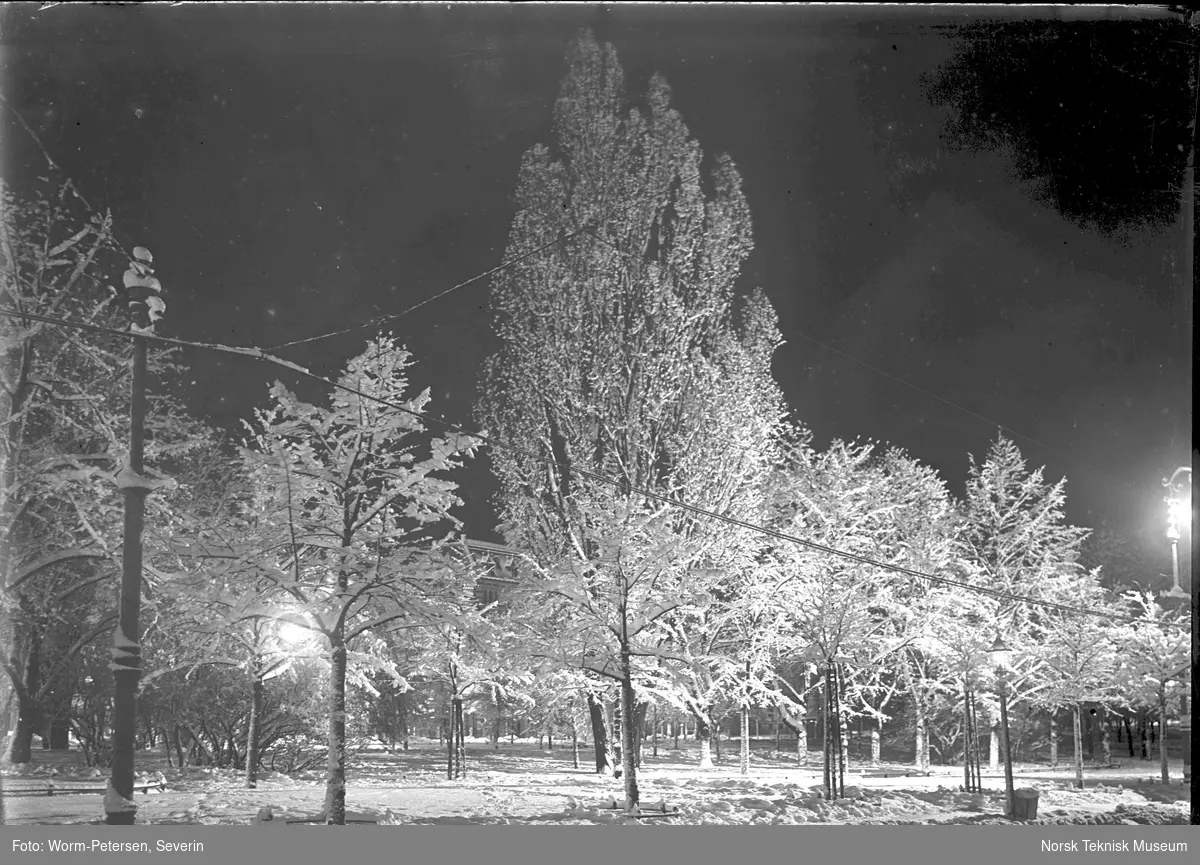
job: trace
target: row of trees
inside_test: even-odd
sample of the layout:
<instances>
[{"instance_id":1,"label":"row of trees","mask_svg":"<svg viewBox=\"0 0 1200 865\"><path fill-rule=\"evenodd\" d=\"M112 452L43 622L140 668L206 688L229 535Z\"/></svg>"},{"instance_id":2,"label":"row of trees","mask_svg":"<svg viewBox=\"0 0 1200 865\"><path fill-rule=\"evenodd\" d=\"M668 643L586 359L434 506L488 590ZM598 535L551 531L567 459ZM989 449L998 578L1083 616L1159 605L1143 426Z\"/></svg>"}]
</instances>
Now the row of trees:
<instances>
[{"instance_id":1,"label":"row of trees","mask_svg":"<svg viewBox=\"0 0 1200 865\"><path fill-rule=\"evenodd\" d=\"M928 764L928 715L947 692L975 696L986 672L987 649L998 632L1018 648L1017 702L1048 708L1119 701L1153 678L1161 711L1187 663L1180 611L1163 611L1148 594L1115 598L1080 561L1087 532L1064 521L1065 486L1028 469L1014 443L1000 436L982 463L972 463L965 497L955 502L934 472L898 450L841 441L817 452L802 426L790 421L770 364L781 341L771 304L761 292L739 295L734 286L752 246L749 213L736 170L727 156L708 161L673 108L667 83L655 75L639 108L627 103L616 53L586 37L577 45L555 109L556 147L534 146L523 160L507 257L520 262L497 276L491 300L502 347L486 368L479 420L521 449L493 449L506 540L525 554L535 577L514 602L521 647L585 688L603 678L618 688L621 719L633 719L656 699L695 716L704 764L716 704L775 705L797 718L817 692L826 715L828 790L835 796L842 769L844 715L864 712L882 723L899 693L915 713L917 763ZM638 800L633 723L623 725L622 764L630 807ZM1110 627L1130 613L1156 621L1130 630ZM557 237L571 238L539 256L519 257ZM1062 610L1062 605L1092 610L1100 619Z\"/></svg>"},{"instance_id":2,"label":"row of trees","mask_svg":"<svg viewBox=\"0 0 1200 865\"><path fill-rule=\"evenodd\" d=\"M655 76L640 107L628 103L612 49L585 35L573 52L556 107L555 147L535 146L523 158L507 259L518 263L498 272L491 295L501 349L486 364L478 410L499 487L501 533L520 558L520 580L501 600L480 608L474 587L490 565L465 543L453 472L480 451L485 438L451 432L434 436L426 425L428 390L411 394L410 372L415 359L392 337L381 334L349 361L334 390L306 400L279 383L237 439L222 436L184 411L186 373L170 352L154 349L145 464L169 483L150 497L143 588L146 673L140 700L145 744L163 743L175 758L244 765L250 785L264 759L296 769L323 733L329 822L343 822L348 740L408 728L396 714L398 696L437 693L451 778L465 773L467 717L528 718L591 739L599 772L621 766L629 808L637 808L639 733L652 707L689 717L709 766L713 725L732 710L745 729L753 707L768 707L802 729L810 706L820 706L829 796L838 795L845 766L844 728L865 716L880 730L903 711L911 716L917 764L928 765L932 723L972 729L977 711L991 718L986 649L998 631L1018 650L1014 703L1034 710L1152 700L1164 719L1188 655L1178 611L1161 609L1151 595L1120 595L1101 585L1098 569L1081 565L1085 531L1065 524L1065 482L1049 483L999 437L956 501L933 471L897 449L835 441L828 449L791 418L771 370L781 340L772 305L761 291L743 294L735 286L752 244L749 212L732 160L707 160ZM114 627L122 520L112 476L124 464L127 339L4 316L3 497L0 500L6 691L16 721L4 753L24 763L39 730L54 746L74 738L102 758L111 714L103 643ZM5 187L4 292L8 309L126 329L104 275L125 268L108 221L72 209L79 205L48 177L24 197ZM1052 606L1084 607L1153 623L1121 625Z\"/></svg>"}]
</instances>

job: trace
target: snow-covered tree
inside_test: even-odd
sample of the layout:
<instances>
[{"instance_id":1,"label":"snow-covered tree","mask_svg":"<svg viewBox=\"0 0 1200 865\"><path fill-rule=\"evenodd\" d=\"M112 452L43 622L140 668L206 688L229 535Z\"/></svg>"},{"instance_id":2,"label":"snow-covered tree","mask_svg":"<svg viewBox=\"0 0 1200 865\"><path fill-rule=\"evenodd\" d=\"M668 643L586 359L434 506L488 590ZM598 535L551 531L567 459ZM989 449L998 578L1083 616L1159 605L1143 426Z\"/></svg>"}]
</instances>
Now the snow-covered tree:
<instances>
[{"instance_id":1,"label":"snow-covered tree","mask_svg":"<svg viewBox=\"0 0 1200 865\"><path fill-rule=\"evenodd\" d=\"M541 606L543 615L530 617L524 639L534 654L558 667L574 667L614 681L619 688L620 748L628 807L638 807L635 723L639 703L634 682L644 682L659 661L673 656L660 647L659 629L665 618L684 609L701 607L708 601L705 593L690 586L694 555L675 529L676 516L671 509L635 495L616 512L606 489L597 506L585 499L583 490L578 490L575 498L583 524L580 539L591 553L587 559L565 558L557 567L541 570L525 589L527 608Z\"/></svg>"},{"instance_id":2,"label":"snow-covered tree","mask_svg":"<svg viewBox=\"0 0 1200 865\"><path fill-rule=\"evenodd\" d=\"M1124 695L1133 703L1154 708L1158 713L1161 777L1164 784L1169 781L1166 736L1168 715L1173 705L1178 706L1180 697L1194 688L1189 661L1191 650L1191 634L1186 609L1164 608L1150 591L1130 591L1124 594L1124 611L1144 620L1113 629L1120 653L1118 679Z\"/></svg>"},{"instance_id":3,"label":"snow-covered tree","mask_svg":"<svg viewBox=\"0 0 1200 865\"><path fill-rule=\"evenodd\" d=\"M963 537L967 558L987 588L1040 599L1057 600L1069 599L1080 572L1080 549L1089 531L1065 523L1066 479L1050 484L1043 479L1043 469L1030 471L1015 443L1001 435L992 445L982 465L971 459L963 516ZM1037 631L1038 607L1013 601L1001 604L995 626L1005 631L1005 641L1012 643Z\"/></svg>"},{"instance_id":4,"label":"snow-covered tree","mask_svg":"<svg viewBox=\"0 0 1200 865\"><path fill-rule=\"evenodd\" d=\"M21 762L29 760L31 735L49 714L54 738L65 743L66 721L59 710L39 705L52 678L91 641L109 632L115 620L116 582L123 530L121 501L114 479L126 456L129 428L128 373L131 345L126 337L59 327L46 322L0 315L0 638L6 675L0 683L0 716L14 695L18 723L5 757ZM39 177L29 198L0 183L0 304L6 313L28 313L128 331L129 319L121 292L107 283L130 264L113 237L111 219L85 213L68 183ZM174 389L180 370L171 353L154 346L149 349L144 473L157 480L210 441L211 434L185 413ZM152 532L189 505L184 495L156 495L148 500L147 523ZM73 681L59 678L52 685L54 702L69 705ZM67 654L52 658L55 645Z\"/></svg>"},{"instance_id":5,"label":"snow-covered tree","mask_svg":"<svg viewBox=\"0 0 1200 865\"><path fill-rule=\"evenodd\" d=\"M1119 655L1113 629L1103 620L1073 612L1052 610L1041 612L1041 637L1028 649L1033 655L1027 693L1032 705L1055 711L1068 707L1072 713L1076 785L1082 789L1084 783L1083 768L1082 713L1085 705L1114 706L1122 700L1118 677ZM1085 572L1077 576L1071 598L1074 603L1100 614L1116 611L1100 585L1096 572ZM1107 738L1107 724L1104 729Z\"/></svg>"},{"instance_id":6,"label":"snow-covered tree","mask_svg":"<svg viewBox=\"0 0 1200 865\"><path fill-rule=\"evenodd\" d=\"M262 572L273 578L273 592L289 597L290 615L323 637L329 656L329 745L325 808L327 822L344 822L346 750L346 682L355 641L377 628L454 621L446 603L463 595L463 572L448 556L445 548L457 529L449 510L459 504L454 483L443 475L473 453L478 441L460 435L430 439L415 412L423 412L430 399L428 391L407 397L410 354L389 337L380 336L349 362L334 393L328 406L304 403L279 383L271 389L272 407L257 414L247 454L255 467L254 481L262 497L261 512L273 538ZM356 660L394 671L389 661L360 654Z\"/></svg>"},{"instance_id":7,"label":"snow-covered tree","mask_svg":"<svg viewBox=\"0 0 1200 865\"><path fill-rule=\"evenodd\" d=\"M556 146L536 145L525 154L518 179L517 206L506 257L517 262L496 276L491 302L502 347L485 369L480 417L503 440L523 448L492 453L509 540L545 571L589 579L618 561L637 570L655 557L644 549L605 552L609 565L598 569L602 543L599 518L653 520L692 550L718 549L733 561L750 553L746 532L676 513L669 518L631 491L640 488L734 516L756 514L758 484L770 462L773 432L782 414L781 400L769 370L779 338L772 309L762 293L739 299L733 285L751 245L748 211L732 161L720 156L706 174L701 151L669 101L669 87L659 75L651 79L642 108L628 105L616 53L587 34L575 45L555 109ZM698 621L679 615L673 625L690 633ZM702 732L710 728L703 704L695 703ZM618 481L625 489L606 487L588 472Z\"/></svg>"},{"instance_id":8,"label":"snow-covered tree","mask_svg":"<svg viewBox=\"0 0 1200 865\"><path fill-rule=\"evenodd\" d=\"M882 574L877 569L822 550L781 541L770 549L768 572L772 577L757 588L780 611L771 627L782 659L815 665L824 683L825 772L828 796L836 797L845 768L842 752L842 731L848 706L843 705L847 667L870 663L875 638L886 625L886 610L879 604ZM873 445L835 442L822 454L805 447L796 448L772 484L773 521L782 531L842 552L875 557L893 505L884 494L885 476L874 461Z\"/></svg>"},{"instance_id":9,"label":"snow-covered tree","mask_svg":"<svg viewBox=\"0 0 1200 865\"><path fill-rule=\"evenodd\" d=\"M1044 600L1072 603L1073 592L1083 573L1079 562L1082 545L1088 535L1087 530L1069 525L1065 520L1066 478L1052 484L1044 480L1042 469L1030 471L1017 446L1010 440L999 434L982 464L970 460L961 534L967 563L975 575L974 581L988 589ZM1042 607L1009 599L995 604L995 620L981 623L980 628L1002 636L1013 650L1017 666L1007 680L1012 704L1023 703L1027 686L1032 687L1037 645L1047 634ZM993 722L993 743L997 733Z\"/></svg>"}]
</instances>

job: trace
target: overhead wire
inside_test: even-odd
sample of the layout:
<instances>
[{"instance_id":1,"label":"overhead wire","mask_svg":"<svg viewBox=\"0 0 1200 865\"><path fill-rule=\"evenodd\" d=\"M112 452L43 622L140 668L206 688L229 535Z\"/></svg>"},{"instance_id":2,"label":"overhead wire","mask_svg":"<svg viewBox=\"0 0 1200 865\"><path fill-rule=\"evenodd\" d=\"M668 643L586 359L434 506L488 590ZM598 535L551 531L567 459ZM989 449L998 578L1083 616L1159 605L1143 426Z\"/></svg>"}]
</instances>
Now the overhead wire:
<instances>
[{"instance_id":1,"label":"overhead wire","mask_svg":"<svg viewBox=\"0 0 1200 865\"><path fill-rule=\"evenodd\" d=\"M360 324L304 338L289 341L268 347L268 351L309 343L355 332L372 327L381 327L449 294L495 274L536 255L558 244L585 233L586 229L581 228L556 238L534 249L512 259L505 260L495 267L454 285L411 306L398 313L382 316Z\"/></svg>"},{"instance_id":2,"label":"overhead wire","mask_svg":"<svg viewBox=\"0 0 1200 865\"><path fill-rule=\"evenodd\" d=\"M504 270L557 245L592 232L591 227L586 225L570 231L561 233L552 240L513 258L503 261L498 265L433 295L397 313L377 317L361 323L343 328L281 343L267 347L268 351L314 342L374 327L379 327L403 317L432 302ZM612 218L617 219L635 208L645 204L650 196L643 196L638 200L616 211ZM679 179L679 183L686 183L703 176L699 171Z\"/></svg>"},{"instance_id":3,"label":"overhead wire","mask_svg":"<svg viewBox=\"0 0 1200 865\"><path fill-rule=\"evenodd\" d=\"M570 470L597 482L641 495L688 512L862 564L937 584L955 587L1005 600L1021 602L1081 615L1135 623L1162 624L1152 620L1095 611L972 584L878 561L704 509L654 491L643 489L575 466ZM427 423L432 423L498 448L508 450L561 469L565 467L557 460L464 428L460 425L383 399L319 375L296 363L268 354L271 349L232 346L171 338L152 333L133 333L104 326L39 315L31 312L0 309L0 314L10 318L28 319L58 326L128 338L141 338L160 343L251 358L289 369L307 378L409 414ZM585 233L620 253L628 255L613 243L598 236L593 228L586 225L575 230L426 299L407 310L384 319L393 320L417 308L502 270L568 239ZM14 114L25 130L37 144L50 166L62 173L73 193L93 214L97 212L56 162L24 118L1 94L0 99ZM331 333L285 343L281 347L322 339L338 334ZM349 332L372 326L374 321L338 332ZM625 213L642 203L644 199L621 210ZM686 182L701 176L698 172L680 181ZM114 242L124 254L124 248L113 238ZM902 383L914 386L897 378Z\"/></svg>"},{"instance_id":4,"label":"overhead wire","mask_svg":"<svg viewBox=\"0 0 1200 865\"><path fill-rule=\"evenodd\" d=\"M625 256L633 256L608 239L600 237L591 226L584 226L559 236L542 245L435 294L397 313L379 317L360 324L270 346L265 350L272 351L301 344L310 343L372 327L378 327L402 317L432 302L504 270L563 242L585 234ZM1077 464L1102 474L1131 490L1139 487L1130 480L1118 477L1111 472L1085 462L1074 455L970 409L793 328L790 332L856 364L968 415L1064 457ZM25 118L1 93L0 100L14 115L24 130L36 144L49 165L63 175L71 192L93 215L100 215L53 157ZM646 203L646 196L617 211L622 214ZM692 285L668 264L664 268L683 284ZM131 261L133 256L111 235L111 242ZM685 183L698 178L703 173L699 171L679 181ZM741 446L729 440L722 440L736 447Z\"/></svg>"},{"instance_id":5,"label":"overhead wire","mask_svg":"<svg viewBox=\"0 0 1200 865\"><path fill-rule=\"evenodd\" d=\"M702 508L664 494L634 486L626 482L573 466L569 470L582 477L625 491L634 493L684 511L776 539L871 567L939 585L957 588L1007 601L1027 604L1093 618L1163 627L1178 628L1176 624L1069 605L926 573L832 547ZM309 379L405 413L428 424L434 424L492 447L509 451L560 469L566 468L558 459L528 450L485 434L466 429L462 425L441 419L319 375L295 363L271 355L262 349L183 340L150 333L134 333L104 326L61 319L26 312L0 310L0 315L126 338L139 338L176 346L201 349L255 359L287 368Z\"/></svg>"}]
</instances>

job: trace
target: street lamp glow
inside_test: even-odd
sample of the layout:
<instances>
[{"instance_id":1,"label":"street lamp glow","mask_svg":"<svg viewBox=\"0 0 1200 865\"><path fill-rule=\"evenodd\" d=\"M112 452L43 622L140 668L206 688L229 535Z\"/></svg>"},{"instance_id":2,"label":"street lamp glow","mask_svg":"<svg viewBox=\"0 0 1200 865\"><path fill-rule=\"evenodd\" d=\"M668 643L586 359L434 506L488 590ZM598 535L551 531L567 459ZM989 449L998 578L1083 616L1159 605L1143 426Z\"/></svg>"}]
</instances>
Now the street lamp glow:
<instances>
[{"instance_id":1,"label":"street lamp glow","mask_svg":"<svg viewBox=\"0 0 1200 865\"><path fill-rule=\"evenodd\" d=\"M1178 531L1178 527L1188 523L1191 516L1191 509L1190 494L1183 498L1170 498L1168 506L1169 519L1172 527Z\"/></svg>"},{"instance_id":2,"label":"street lamp glow","mask_svg":"<svg viewBox=\"0 0 1200 865\"><path fill-rule=\"evenodd\" d=\"M1178 544L1181 537L1181 525L1190 524L1191 515L1191 507L1190 486L1185 490L1182 484L1176 484L1176 478L1185 473L1190 477L1191 469L1185 465L1176 469L1170 479L1164 479L1163 484L1169 492L1166 498L1168 506L1168 521L1166 536L1171 541L1173 585L1171 589L1162 593L1162 596L1185 600L1190 596L1180 585Z\"/></svg>"},{"instance_id":3,"label":"street lamp glow","mask_svg":"<svg viewBox=\"0 0 1200 865\"><path fill-rule=\"evenodd\" d=\"M309 629L292 622L282 622L279 626L278 631L279 639L284 643L290 645L298 645L306 641L310 635Z\"/></svg>"}]
</instances>

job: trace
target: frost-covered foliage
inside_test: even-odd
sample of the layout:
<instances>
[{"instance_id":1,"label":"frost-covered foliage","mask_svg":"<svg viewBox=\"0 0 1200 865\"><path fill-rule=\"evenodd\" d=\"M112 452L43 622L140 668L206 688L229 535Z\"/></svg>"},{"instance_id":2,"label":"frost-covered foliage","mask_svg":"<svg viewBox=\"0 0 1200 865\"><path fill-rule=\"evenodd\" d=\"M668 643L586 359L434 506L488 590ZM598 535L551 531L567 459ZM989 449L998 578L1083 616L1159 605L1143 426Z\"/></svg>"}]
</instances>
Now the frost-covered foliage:
<instances>
[{"instance_id":1,"label":"frost-covered foliage","mask_svg":"<svg viewBox=\"0 0 1200 865\"><path fill-rule=\"evenodd\" d=\"M120 336L77 330L5 315L0 320L0 631L5 671L0 706L15 695L20 720L6 756L27 761L31 734L50 726L60 747L67 739L73 694L81 687L81 650L110 630L115 619L116 582L122 535L122 508L117 479L128 447L130 341ZM0 184L0 303L6 312L21 312L126 330L130 324L121 291L111 286L131 264L113 237L111 218L89 214L72 194L71 185L49 176L38 178L26 194ZM184 412L175 387L181 371L169 352L152 347L149 352L144 473L156 485L211 442L210 432ZM187 492L167 483L168 492L152 495L148 502L147 560L153 562L161 552L162 531L188 507Z\"/></svg>"},{"instance_id":2,"label":"frost-covered foliage","mask_svg":"<svg viewBox=\"0 0 1200 865\"><path fill-rule=\"evenodd\" d=\"M444 438L429 438L419 417L430 401L428 390L413 397L407 394L411 355L389 337L381 336L350 360L328 405L306 404L279 383L271 389L272 405L256 416L246 454L257 498L254 504L258 552L250 551L261 586L253 599L262 615L283 616L321 635L329 652L329 755L326 818L339 824L345 818L346 676L360 676L364 666L397 674L387 654L364 650L383 644L362 645L390 629L453 623L457 612L470 602L472 583L448 551L458 526L449 509L459 504L455 483L444 476L474 452L477 440L453 434Z\"/></svg>"},{"instance_id":3,"label":"frost-covered foliage","mask_svg":"<svg viewBox=\"0 0 1200 865\"><path fill-rule=\"evenodd\" d=\"M510 540L542 568L579 581L576 599L589 598L588 581L616 578L613 566L598 567L599 560L628 562L635 570L657 561L646 582L665 579L680 585L683 571L705 556L726 573L748 565L754 550L751 534L663 508L633 490L644 488L733 516L752 519L758 512L758 488L773 457L773 436L784 410L769 365L780 340L773 311L762 292L739 297L734 284L752 245L749 214L733 162L722 155L705 171L700 148L671 104L669 86L656 74L638 107L627 102L623 74L614 51L585 34L574 47L555 108L555 143L532 147L522 160L517 189L517 208L505 257L512 259L562 239L497 275L491 305L502 347L486 367L479 416L503 440L521 444L524 452L498 451L492 455L501 488L499 502ZM594 625L589 646L618 638L600 623L612 614L630 617L625 624L672 619L690 641L706 619L638 609L634 596L619 589L607 614L591 615L585 600L575 605ZM654 521L643 549L636 530L623 547L608 522ZM673 542L688 548L664 559L654 551ZM676 656L699 660L695 646L677 647ZM625 485L616 489L586 473L595 473Z\"/></svg>"},{"instance_id":4,"label":"frost-covered foliage","mask_svg":"<svg viewBox=\"0 0 1200 865\"><path fill-rule=\"evenodd\" d=\"M1113 633L1119 652L1119 666L1117 676L1124 696L1135 706L1152 707L1157 713L1160 730L1166 730L1169 713L1179 708L1181 696L1194 695L1194 683L1191 678L1191 635L1186 607L1165 608L1149 591L1129 591L1122 596L1125 608L1144 621L1122 626ZM1164 783L1169 779L1165 738L1159 735L1161 777Z\"/></svg>"},{"instance_id":5,"label":"frost-covered foliage","mask_svg":"<svg viewBox=\"0 0 1200 865\"><path fill-rule=\"evenodd\" d=\"M1052 484L1044 481L1042 469L1030 471L1014 442L999 435L981 466L971 461L964 512L963 536L969 559L988 588L1048 601L1070 601L1084 572L1079 562L1081 546L1089 531L1069 525L1065 520L1066 478ZM994 624L1005 629L1005 640L1012 643L1026 635L1035 638L1045 630L1039 626L1038 607L1006 601L998 613L1001 620Z\"/></svg>"}]
</instances>

